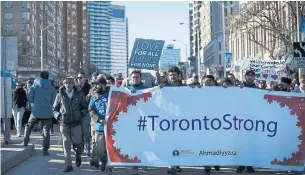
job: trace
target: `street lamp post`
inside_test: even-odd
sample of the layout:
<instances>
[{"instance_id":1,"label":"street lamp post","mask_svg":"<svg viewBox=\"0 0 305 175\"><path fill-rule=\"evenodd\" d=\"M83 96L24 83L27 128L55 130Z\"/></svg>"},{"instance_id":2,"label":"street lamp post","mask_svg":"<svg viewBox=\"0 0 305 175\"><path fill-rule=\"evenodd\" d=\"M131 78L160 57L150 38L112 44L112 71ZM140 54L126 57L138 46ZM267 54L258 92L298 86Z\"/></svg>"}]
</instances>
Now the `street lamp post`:
<instances>
[{"instance_id":1,"label":"street lamp post","mask_svg":"<svg viewBox=\"0 0 305 175\"><path fill-rule=\"evenodd\" d=\"M199 29L200 29L198 25L195 30L196 30L196 36L197 44L196 42L197 46L197 49L198 47L196 55L197 57L197 64L196 62L197 68L198 69L197 72L199 76L200 72L200 68L199 70L200 66L200 53L199 55L200 51L200 38L199 31L200 33ZM187 23L180 23L180 25L189 24Z\"/></svg>"},{"instance_id":2,"label":"street lamp post","mask_svg":"<svg viewBox=\"0 0 305 175\"><path fill-rule=\"evenodd\" d=\"M173 42L179 41L177 42L179 42L185 46L185 53L186 59L188 59L187 56L187 51L188 45L183 42L179 40L174 39ZM188 78L186 72L185 74L186 78Z\"/></svg>"},{"instance_id":3,"label":"street lamp post","mask_svg":"<svg viewBox=\"0 0 305 175\"><path fill-rule=\"evenodd\" d=\"M52 23L50 24L46 27L41 29L41 37L40 35L41 41L41 71L43 71L43 31L49 28L50 26L58 24L56 23Z\"/></svg>"}]
</instances>

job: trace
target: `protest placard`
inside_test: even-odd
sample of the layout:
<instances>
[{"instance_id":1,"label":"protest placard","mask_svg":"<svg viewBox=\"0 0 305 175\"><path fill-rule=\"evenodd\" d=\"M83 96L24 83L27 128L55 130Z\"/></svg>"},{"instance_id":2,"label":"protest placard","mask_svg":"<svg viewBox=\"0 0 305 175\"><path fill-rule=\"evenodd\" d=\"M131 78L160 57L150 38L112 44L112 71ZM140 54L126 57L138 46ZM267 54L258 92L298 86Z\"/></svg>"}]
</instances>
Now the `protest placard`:
<instances>
[{"instance_id":1,"label":"protest placard","mask_svg":"<svg viewBox=\"0 0 305 175\"><path fill-rule=\"evenodd\" d=\"M305 147L305 119L304 115L305 97L301 94L276 91L272 92L258 89L244 88L230 88L208 87L199 88L175 87L155 88L137 91L135 94L122 87L111 87L107 112L107 122L106 133L108 157L111 165L124 166L167 166L171 165L190 166L215 165L235 166L244 165L275 169L304 171ZM223 99L215 98L215 94Z\"/></svg>"},{"instance_id":2,"label":"protest placard","mask_svg":"<svg viewBox=\"0 0 305 175\"><path fill-rule=\"evenodd\" d=\"M163 40L159 40L145 39L137 38L134 45L130 59L129 63L129 67L131 68L140 69L155 70L159 63L159 62L164 45L165 41Z\"/></svg>"},{"instance_id":3,"label":"protest placard","mask_svg":"<svg viewBox=\"0 0 305 175\"><path fill-rule=\"evenodd\" d=\"M268 61L255 59L249 59L249 69L251 69L255 71L257 81L258 80L263 80L268 82L273 81L278 82L280 81L282 77L286 77L287 76L286 63L284 60L272 60Z\"/></svg>"}]
</instances>

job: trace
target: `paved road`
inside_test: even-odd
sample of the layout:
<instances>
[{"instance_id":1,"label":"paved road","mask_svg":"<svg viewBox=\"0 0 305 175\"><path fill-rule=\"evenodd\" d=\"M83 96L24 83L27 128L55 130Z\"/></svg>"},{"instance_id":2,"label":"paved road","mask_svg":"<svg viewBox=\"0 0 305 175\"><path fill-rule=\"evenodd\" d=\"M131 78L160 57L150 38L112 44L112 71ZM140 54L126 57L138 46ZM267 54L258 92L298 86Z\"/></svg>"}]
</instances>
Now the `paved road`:
<instances>
[{"instance_id":1,"label":"paved road","mask_svg":"<svg viewBox=\"0 0 305 175\"><path fill-rule=\"evenodd\" d=\"M42 147L41 145L42 141L42 137L37 133L33 135L31 140L35 145L36 150L36 154L32 157L28 159L14 168L5 173L4 175L20 175L24 174L33 175L64 175L68 174L61 171L64 169L64 163L63 152L60 143L60 137L58 131L58 126L54 126L54 136L51 136L51 143L50 156L46 157L42 156ZM89 165L89 158L83 157L83 164L77 169L74 165L74 170L73 174L78 175L91 175L104 174L98 168L94 168ZM183 171L177 175L203 175L204 171L202 167L182 167ZM140 175L161 175L166 174L166 168L159 167L157 168L149 168L149 171L140 170ZM118 167L113 169L113 175L129 175L133 173L133 172L130 168ZM287 174L287 172L282 172L263 169L255 169L258 171L254 174L264 175ZM235 168L222 168L220 172L212 172L212 175L224 175L222 174L236 175ZM304 173L300 173L304 175ZM75 157L72 158L75 159Z\"/></svg>"}]
</instances>

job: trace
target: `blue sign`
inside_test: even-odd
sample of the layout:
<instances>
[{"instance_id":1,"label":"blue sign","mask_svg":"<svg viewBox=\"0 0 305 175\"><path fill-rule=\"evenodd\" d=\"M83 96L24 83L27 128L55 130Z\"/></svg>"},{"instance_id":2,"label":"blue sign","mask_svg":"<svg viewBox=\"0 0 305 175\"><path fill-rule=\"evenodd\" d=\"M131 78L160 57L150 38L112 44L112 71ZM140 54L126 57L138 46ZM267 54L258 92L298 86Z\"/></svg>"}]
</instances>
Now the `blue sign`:
<instances>
[{"instance_id":1,"label":"blue sign","mask_svg":"<svg viewBox=\"0 0 305 175\"><path fill-rule=\"evenodd\" d=\"M156 40L146 39L136 38L132 53L130 59L129 66L130 68L141 69L155 70L158 66L161 55L164 45L165 41L163 40Z\"/></svg>"}]
</instances>

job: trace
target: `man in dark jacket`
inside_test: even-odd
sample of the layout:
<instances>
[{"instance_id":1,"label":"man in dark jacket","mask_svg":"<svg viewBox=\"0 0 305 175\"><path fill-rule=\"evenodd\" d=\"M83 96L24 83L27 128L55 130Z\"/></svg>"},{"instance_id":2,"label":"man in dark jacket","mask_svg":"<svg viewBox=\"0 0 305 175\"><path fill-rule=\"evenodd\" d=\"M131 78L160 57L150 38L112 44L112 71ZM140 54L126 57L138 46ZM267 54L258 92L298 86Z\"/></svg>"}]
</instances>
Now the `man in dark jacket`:
<instances>
[{"instance_id":1,"label":"man in dark jacket","mask_svg":"<svg viewBox=\"0 0 305 175\"><path fill-rule=\"evenodd\" d=\"M258 88L255 84L255 72L252 70L247 70L245 76L246 81L241 84L241 87L254 88Z\"/></svg>"},{"instance_id":2,"label":"man in dark jacket","mask_svg":"<svg viewBox=\"0 0 305 175\"><path fill-rule=\"evenodd\" d=\"M76 165L78 168L81 164L82 142L82 130L81 123L83 117L88 115L87 102L83 92L79 91L74 85L73 78L67 78L64 82L64 87L62 87L56 97L53 107L53 113L55 118L59 121L60 125L60 132L62 136L63 143L63 147L65 158L65 162L66 168L62 171L67 172L73 171L72 164L71 153L71 149L72 143L74 148L76 148Z\"/></svg>"},{"instance_id":3,"label":"man in dark jacket","mask_svg":"<svg viewBox=\"0 0 305 175\"><path fill-rule=\"evenodd\" d=\"M91 87L88 81L85 76L85 73L79 73L77 77L77 79L79 90L81 90L84 94L86 96L88 95Z\"/></svg>"},{"instance_id":4,"label":"man in dark jacket","mask_svg":"<svg viewBox=\"0 0 305 175\"><path fill-rule=\"evenodd\" d=\"M90 156L90 120L90 116L88 112L88 115L83 117L82 122L82 126L83 140L84 146L83 144L84 149L84 153L86 156ZM79 73L77 77L78 87L79 90L83 92L86 97L89 93L91 88L91 86L88 82L88 81L85 76L85 73ZM87 100L87 103L89 103L89 100Z\"/></svg>"},{"instance_id":5,"label":"man in dark jacket","mask_svg":"<svg viewBox=\"0 0 305 175\"><path fill-rule=\"evenodd\" d=\"M22 122L23 114L24 114L27 101L26 92L22 86L23 85L19 82L16 83L16 88L13 93L13 114L16 131L16 135L17 137L21 137Z\"/></svg>"},{"instance_id":6,"label":"man in dark jacket","mask_svg":"<svg viewBox=\"0 0 305 175\"><path fill-rule=\"evenodd\" d=\"M43 127L43 152L44 156L48 156L49 155L48 150L50 146L50 130L52 123L53 112L52 111L52 106L55 100L56 95L56 91L48 79L49 77L49 73L45 71L43 71L40 75L41 79L34 83L33 87L31 87L28 93L27 98L29 102L33 104L32 109L32 113L28 122L25 129L24 143L24 146L27 146L29 142L29 138L32 130L33 130L34 125L40 121L42 121Z\"/></svg>"}]
</instances>

